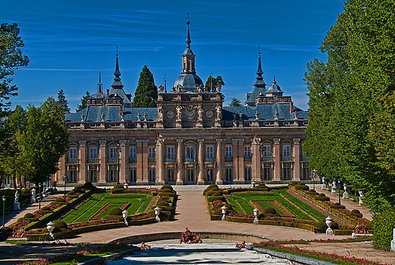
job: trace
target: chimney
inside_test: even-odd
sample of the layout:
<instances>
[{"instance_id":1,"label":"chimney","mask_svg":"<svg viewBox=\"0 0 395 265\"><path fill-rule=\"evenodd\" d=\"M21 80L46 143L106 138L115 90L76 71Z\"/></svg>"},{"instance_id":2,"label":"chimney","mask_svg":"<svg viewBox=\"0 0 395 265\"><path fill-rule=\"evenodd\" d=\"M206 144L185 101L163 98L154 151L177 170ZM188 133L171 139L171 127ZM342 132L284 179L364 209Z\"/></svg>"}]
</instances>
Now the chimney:
<instances>
[{"instance_id":1,"label":"chimney","mask_svg":"<svg viewBox=\"0 0 395 265\"><path fill-rule=\"evenodd\" d=\"M110 94L110 90L109 89L105 90L107 91L106 94L108 98Z\"/></svg>"}]
</instances>

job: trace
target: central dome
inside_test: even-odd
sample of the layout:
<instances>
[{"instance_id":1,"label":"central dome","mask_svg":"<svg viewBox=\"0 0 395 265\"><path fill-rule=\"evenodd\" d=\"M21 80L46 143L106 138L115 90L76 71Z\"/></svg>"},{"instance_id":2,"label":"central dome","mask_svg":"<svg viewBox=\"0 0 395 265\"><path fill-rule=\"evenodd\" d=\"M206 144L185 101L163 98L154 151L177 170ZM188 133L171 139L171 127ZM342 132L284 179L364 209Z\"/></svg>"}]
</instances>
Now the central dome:
<instances>
[{"instance_id":1,"label":"central dome","mask_svg":"<svg viewBox=\"0 0 395 265\"><path fill-rule=\"evenodd\" d=\"M200 87L204 88L201 78L195 74L189 73L182 73L177 79L174 84L174 86L175 88L180 87L181 89L181 91L190 92L196 92L199 86Z\"/></svg>"}]
</instances>

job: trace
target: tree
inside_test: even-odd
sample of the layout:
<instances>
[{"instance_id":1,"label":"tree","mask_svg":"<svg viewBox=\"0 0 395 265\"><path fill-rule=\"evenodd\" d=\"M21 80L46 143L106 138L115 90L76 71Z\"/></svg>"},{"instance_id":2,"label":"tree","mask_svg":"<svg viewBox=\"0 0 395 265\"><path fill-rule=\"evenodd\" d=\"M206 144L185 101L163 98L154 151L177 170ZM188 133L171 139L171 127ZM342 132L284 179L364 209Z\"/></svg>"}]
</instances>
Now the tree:
<instances>
[{"instance_id":1,"label":"tree","mask_svg":"<svg viewBox=\"0 0 395 265\"><path fill-rule=\"evenodd\" d=\"M81 99L81 103L77 106L76 110L77 112L82 110L86 108L87 106L88 99L90 98L90 94L87 90L86 93Z\"/></svg>"},{"instance_id":2,"label":"tree","mask_svg":"<svg viewBox=\"0 0 395 265\"><path fill-rule=\"evenodd\" d=\"M19 35L20 30L17 24L10 24L4 23L0 25L0 118L4 117L5 113L9 111L10 101L10 96L17 96L17 86L10 83L14 80L10 77L14 74L15 70L22 66L27 66L29 61L27 56L23 55L21 49L24 45L23 41Z\"/></svg>"},{"instance_id":3,"label":"tree","mask_svg":"<svg viewBox=\"0 0 395 265\"><path fill-rule=\"evenodd\" d=\"M222 77L221 76L213 77L211 74L207 79L205 85L205 87L206 91L210 91L215 90L218 86L222 86L225 85L225 84Z\"/></svg>"},{"instance_id":4,"label":"tree","mask_svg":"<svg viewBox=\"0 0 395 265\"><path fill-rule=\"evenodd\" d=\"M68 144L68 132L64 122L64 112L63 107L58 104L54 98L49 98L38 108L30 106L27 111L27 122L25 130L18 141L20 141L21 149L21 156L27 158L26 166L28 169L29 175L25 176L28 180L35 183L39 183L47 180L49 176L57 171L57 164L61 156L66 152Z\"/></svg>"},{"instance_id":5,"label":"tree","mask_svg":"<svg viewBox=\"0 0 395 265\"><path fill-rule=\"evenodd\" d=\"M65 113L69 113L70 111L70 109L68 105L68 102L65 96L63 89L62 89L58 91L58 101L57 99L58 104L60 104L63 108Z\"/></svg>"},{"instance_id":6,"label":"tree","mask_svg":"<svg viewBox=\"0 0 395 265\"><path fill-rule=\"evenodd\" d=\"M138 87L136 88L134 100L133 99L132 107L138 107L136 108L145 107L156 107L157 104L158 92L154 82L154 78L152 74L146 65L145 64L140 74L139 80L138 83Z\"/></svg>"},{"instance_id":7,"label":"tree","mask_svg":"<svg viewBox=\"0 0 395 265\"><path fill-rule=\"evenodd\" d=\"M231 107L241 107L242 105L240 100L236 98L233 98L230 104Z\"/></svg>"},{"instance_id":8,"label":"tree","mask_svg":"<svg viewBox=\"0 0 395 265\"><path fill-rule=\"evenodd\" d=\"M314 61L308 65L308 71L306 75L309 91L309 124L307 130L307 138L303 146L309 159L310 167L315 168L323 176L335 179L340 178L355 190L362 190L368 198L368 202L373 211L379 212L386 208L393 208L395 204L395 149L394 145L395 121L394 95L395 91L395 40L393 36L395 29L395 2L390 0L375 1L369 0L349 0L345 5L345 11L339 15L337 22L329 31L323 43L321 50L327 54L327 62Z\"/></svg>"}]
</instances>

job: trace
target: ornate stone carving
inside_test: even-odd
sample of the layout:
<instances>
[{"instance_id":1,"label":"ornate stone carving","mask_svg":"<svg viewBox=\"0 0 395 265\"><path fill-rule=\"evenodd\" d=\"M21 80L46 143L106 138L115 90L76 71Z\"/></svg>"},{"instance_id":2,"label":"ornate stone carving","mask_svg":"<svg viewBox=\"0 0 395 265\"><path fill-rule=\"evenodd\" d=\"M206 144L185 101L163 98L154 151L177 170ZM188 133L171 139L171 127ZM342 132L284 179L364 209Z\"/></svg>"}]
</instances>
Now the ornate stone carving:
<instances>
[{"instance_id":1,"label":"ornate stone carving","mask_svg":"<svg viewBox=\"0 0 395 265\"><path fill-rule=\"evenodd\" d=\"M222 118L222 109L220 105L217 105L216 108L216 113L217 117L216 118L217 120L221 120Z\"/></svg>"},{"instance_id":2,"label":"ornate stone carving","mask_svg":"<svg viewBox=\"0 0 395 265\"><path fill-rule=\"evenodd\" d=\"M106 140L99 140L99 144L102 145L106 145Z\"/></svg>"},{"instance_id":3,"label":"ornate stone carving","mask_svg":"<svg viewBox=\"0 0 395 265\"><path fill-rule=\"evenodd\" d=\"M80 140L79 143L80 146L85 146L86 144L86 140Z\"/></svg>"},{"instance_id":4,"label":"ornate stone carving","mask_svg":"<svg viewBox=\"0 0 395 265\"><path fill-rule=\"evenodd\" d=\"M206 113L206 117L209 119L213 118L214 114L215 113L211 110L207 110Z\"/></svg>"},{"instance_id":5,"label":"ornate stone carving","mask_svg":"<svg viewBox=\"0 0 395 265\"><path fill-rule=\"evenodd\" d=\"M203 119L203 114L204 112L201 105L200 105L196 108L198 108L198 121L200 121L200 123Z\"/></svg>"},{"instance_id":6,"label":"ornate stone carving","mask_svg":"<svg viewBox=\"0 0 395 265\"><path fill-rule=\"evenodd\" d=\"M176 108L176 121L181 121L182 109L182 108L179 104Z\"/></svg>"},{"instance_id":7,"label":"ornate stone carving","mask_svg":"<svg viewBox=\"0 0 395 265\"><path fill-rule=\"evenodd\" d=\"M159 108L158 106L158 121L163 121L163 109L161 105Z\"/></svg>"},{"instance_id":8,"label":"ornate stone carving","mask_svg":"<svg viewBox=\"0 0 395 265\"><path fill-rule=\"evenodd\" d=\"M273 141L275 144L280 144L280 140L281 142L280 138L274 138Z\"/></svg>"},{"instance_id":9,"label":"ornate stone carving","mask_svg":"<svg viewBox=\"0 0 395 265\"><path fill-rule=\"evenodd\" d=\"M128 140L119 140L119 144L122 145L126 145L127 141Z\"/></svg>"},{"instance_id":10,"label":"ornate stone carving","mask_svg":"<svg viewBox=\"0 0 395 265\"><path fill-rule=\"evenodd\" d=\"M252 144L261 144L262 139L258 137L254 137L252 141Z\"/></svg>"},{"instance_id":11,"label":"ornate stone carving","mask_svg":"<svg viewBox=\"0 0 395 265\"><path fill-rule=\"evenodd\" d=\"M300 138L293 138L293 143L296 144L300 144Z\"/></svg>"}]
</instances>

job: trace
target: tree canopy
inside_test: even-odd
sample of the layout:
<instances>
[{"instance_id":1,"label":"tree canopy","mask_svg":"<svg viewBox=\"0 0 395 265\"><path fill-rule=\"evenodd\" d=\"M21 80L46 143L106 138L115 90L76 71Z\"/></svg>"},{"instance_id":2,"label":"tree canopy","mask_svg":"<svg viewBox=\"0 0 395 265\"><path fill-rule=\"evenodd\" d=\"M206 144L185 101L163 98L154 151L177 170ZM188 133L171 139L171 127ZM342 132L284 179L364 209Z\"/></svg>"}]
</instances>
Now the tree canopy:
<instances>
[{"instance_id":1,"label":"tree canopy","mask_svg":"<svg viewBox=\"0 0 395 265\"><path fill-rule=\"evenodd\" d=\"M308 64L308 69L306 76L309 92L309 124L307 130L307 139L304 145L304 150L309 158L310 167L317 169L322 176L332 178L341 179L354 189L364 191L373 210L379 212L382 208L395 206L395 48L395 28L395 2L391 0L349 0L345 5L345 11L339 15L337 22L329 31L321 48L322 52L327 53L327 62L321 62L316 59Z\"/></svg>"},{"instance_id":2,"label":"tree canopy","mask_svg":"<svg viewBox=\"0 0 395 265\"><path fill-rule=\"evenodd\" d=\"M221 76L213 77L211 74L207 79L205 83L205 89L206 91L210 91L214 90L219 86L224 86L225 84L222 77Z\"/></svg>"},{"instance_id":3,"label":"tree canopy","mask_svg":"<svg viewBox=\"0 0 395 265\"><path fill-rule=\"evenodd\" d=\"M154 78L148 67L145 64L140 74L138 82L138 85L135 92L135 96L132 105L132 107L156 107L157 104L158 92L154 82Z\"/></svg>"},{"instance_id":4,"label":"tree canopy","mask_svg":"<svg viewBox=\"0 0 395 265\"><path fill-rule=\"evenodd\" d=\"M29 61L27 56L23 55L22 51L21 49L24 45L23 41L19 35L20 30L17 24L10 24L4 23L0 25L0 118L4 116L5 112L9 111L10 103L10 96L17 96L17 86L11 84L13 80L11 76L14 74L15 70L22 66L27 66Z\"/></svg>"},{"instance_id":5,"label":"tree canopy","mask_svg":"<svg viewBox=\"0 0 395 265\"><path fill-rule=\"evenodd\" d=\"M87 107L87 103L90 96L90 94L87 90L86 93L84 96L82 96L80 104L76 106L78 107L76 109L77 112L82 110L86 108Z\"/></svg>"},{"instance_id":6,"label":"tree canopy","mask_svg":"<svg viewBox=\"0 0 395 265\"><path fill-rule=\"evenodd\" d=\"M60 104L63 108L65 113L69 113L70 111L70 109L68 105L68 102L65 96L63 89L62 89L58 91L58 97L57 101L59 105Z\"/></svg>"},{"instance_id":7,"label":"tree canopy","mask_svg":"<svg viewBox=\"0 0 395 265\"><path fill-rule=\"evenodd\" d=\"M230 104L231 107L241 107L242 105L240 100L236 98L233 98Z\"/></svg>"}]
</instances>

